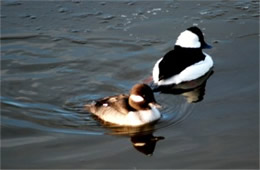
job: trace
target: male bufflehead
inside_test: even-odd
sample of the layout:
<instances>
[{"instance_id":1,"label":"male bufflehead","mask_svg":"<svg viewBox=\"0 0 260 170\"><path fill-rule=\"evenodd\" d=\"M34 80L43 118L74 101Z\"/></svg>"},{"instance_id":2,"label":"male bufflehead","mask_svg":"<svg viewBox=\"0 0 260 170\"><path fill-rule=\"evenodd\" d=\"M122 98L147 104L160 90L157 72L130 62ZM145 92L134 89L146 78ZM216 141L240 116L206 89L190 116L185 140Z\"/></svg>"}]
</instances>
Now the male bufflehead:
<instances>
[{"instance_id":1,"label":"male bufflehead","mask_svg":"<svg viewBox=\"0 0 260 170\"><path fill-rule=\"evenodd\" d=\"M198 78L206 74L213 66L213 61L211 57L207 54L202 51L202 49L211 48L205 41L202 33L199 28L194 26L189 28L180 34L175 44L174 49L170 51L162 58L158 60L154 66L153 71L153 80L155 85L159 86L170 85L174 85L193 80Z\"/></svg>"},{"instance_id":2,"label":"male bufflehead","mask_svg":"<svg viewBox=\"0 0 260 170\"><path fill-rule=\"evenodd\" d=\"M160 107L160 105L156 103L152 90L148 85L144 84L137 84L133 86L130 92L130 95L126 94L119 94L121 95L107 97L93 102L90 104L85 105L87 110L88 110L101 119L107 122L125 126L138 126L146 124L157 120L161 117L161 113L156 109Z\"/></svg>"}]
</instances>

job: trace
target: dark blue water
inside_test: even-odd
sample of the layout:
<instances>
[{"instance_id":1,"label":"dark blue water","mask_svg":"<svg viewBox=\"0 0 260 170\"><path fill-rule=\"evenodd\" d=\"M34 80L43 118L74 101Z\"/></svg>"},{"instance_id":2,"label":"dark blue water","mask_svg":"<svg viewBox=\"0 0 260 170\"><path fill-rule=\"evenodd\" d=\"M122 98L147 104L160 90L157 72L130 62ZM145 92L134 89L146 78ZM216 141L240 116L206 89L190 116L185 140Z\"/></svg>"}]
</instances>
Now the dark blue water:
<instances>
[{"instance_id":1,"label":"dark blue water","mask_svg":"<svg viewBox=\"0 0 260 170\"><path fill-rule=\"evenodd\" d=\"M224 2L220 1L208 2L204 1L188 2L126 1L122 2L100 1L58 1L52 2L18 1L2 1L1 8L1 151L2 168L85 168L146 168L167 169L182 168L232 169L239 168L246 169L259 167L259 40L259 7L257 1ZM156 100L163 105L161 111L164 117L154 124L138 128L121 127L104 124L83 109L85 104L101 97L123 93L128 93L133 85L147 80L156 61L172 48L178 34L191 25L198 25L205 33L206 41L214 47L206 51L214 60L213 74L181 87L186 88L198 83L198 88L188 92L169 94L155 93Z\"/></svg>"}]
</instances>

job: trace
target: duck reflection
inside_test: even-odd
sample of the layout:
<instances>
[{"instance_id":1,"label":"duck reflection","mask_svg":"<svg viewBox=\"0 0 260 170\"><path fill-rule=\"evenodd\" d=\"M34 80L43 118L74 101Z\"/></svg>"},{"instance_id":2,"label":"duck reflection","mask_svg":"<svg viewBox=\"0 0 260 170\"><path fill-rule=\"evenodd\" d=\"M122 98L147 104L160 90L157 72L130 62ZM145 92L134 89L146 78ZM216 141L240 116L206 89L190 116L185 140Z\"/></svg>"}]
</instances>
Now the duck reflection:
<instances>
[{"instance_id":1,"label":"duck reflection","mask_svg":"<svg viewBox=\"0 0 260 170\"><path fill-rule=\"evenodd\" d=\"M156 145L156 144L159 140L163 140L165 138L161 136L154 137L152 133L149 134L144 134L136 135L131 137L131 141L132 143L134 148L140 152L148 156L152 156L153 153L155 149Z\"/></svg>"},{"instance_id":2,"label":"duck reflection","mask_svg":"<svg viewBox=\"0 0 260 170\"><path fill-rule=\"evenodd\" d=\"M123 126L117 126L113 124L105 122L103 122L102 125L110 130L110 132L109 134L113 135L117 135L129 137L132 144L135 149L140 152L148 156L152 156L155 150L157 142L166 138L163 137L161 136L154 136L153 134L155 130L155 126L154 128L156 122L137 127Z\"/></svg>"},{"instance_id":3,"label":"duck reflection","mask_svg":"<svg viewBox=\"0 0 260 170\"><path fill-rule=\"evenodd\" d=\"M188 103L194 103L202 101L204 97L205 93L205 89L207 81L213 74L214 72L215 71L211 70L208 72L203 76L195 80L190 81L188 82L184 82L180 84L168 86L164 86L154 87L153 91L162 93L178 95L183 95L186 99Z\"/></svg>"}]
</instances>

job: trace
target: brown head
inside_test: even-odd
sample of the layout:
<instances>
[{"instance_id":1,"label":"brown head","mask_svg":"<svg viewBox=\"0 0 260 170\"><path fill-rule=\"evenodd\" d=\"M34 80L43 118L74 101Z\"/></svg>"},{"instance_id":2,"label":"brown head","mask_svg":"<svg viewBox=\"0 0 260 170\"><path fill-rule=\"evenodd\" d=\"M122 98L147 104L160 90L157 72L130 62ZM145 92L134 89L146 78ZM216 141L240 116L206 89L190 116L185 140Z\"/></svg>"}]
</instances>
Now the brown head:
<instances>
[{"instance_id":1,"label":"brown head","mask_svg":"<svg viewBox=\"0 0 260 170\"><path fill-rule=\"evenodd\" d=\"M137 84L133 86L130 92L130 95L128 101L130 106L137 110L147 110L152 108L150 107L160 107L160 106L156 101L154 97L152 89L147 85L145 84Z\"/></svg>"}]
</instances>

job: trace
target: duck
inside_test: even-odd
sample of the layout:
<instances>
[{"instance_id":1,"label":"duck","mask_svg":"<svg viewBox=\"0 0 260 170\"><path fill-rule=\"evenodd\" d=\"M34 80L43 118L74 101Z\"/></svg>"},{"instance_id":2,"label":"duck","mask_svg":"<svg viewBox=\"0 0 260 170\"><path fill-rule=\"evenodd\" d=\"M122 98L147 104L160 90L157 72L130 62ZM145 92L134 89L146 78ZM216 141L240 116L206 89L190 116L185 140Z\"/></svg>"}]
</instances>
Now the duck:
<instances>
[{"instance_id":1,"label":"duck","mask_svg":"<svg viewBox=\"0 0 260 170\"><path fill-rule=\"evenodd\" d=\"M85 108L100 119L106 122L122 126L140 126L154 122L160 119L162 115L158 109L158 108L162 107L156 101L151 87L144 83L140 83L133 86L129 94L121 94L107 97L93 101L89 104L85 104Z\"/></svg>"},{"instance_id":2,"label":"duck","mask_svg":"<svg viewBox=\"0 0 260 170\"><path fill-rule=\"evenodd\" d=\"M188 82L196 79L203 76L209 71L210 71L213 66L213 62L212 57L201 50L204 49L213 48L205 42L203 33L198 27L194 26L188 28L179 35L177 39L175 44L174 49L168 52L161 58L156 62L153 68L152 72L152 76L153 82L155 86L164 86L177 85L184 82Z\"/></svg>"}]
</instances>

